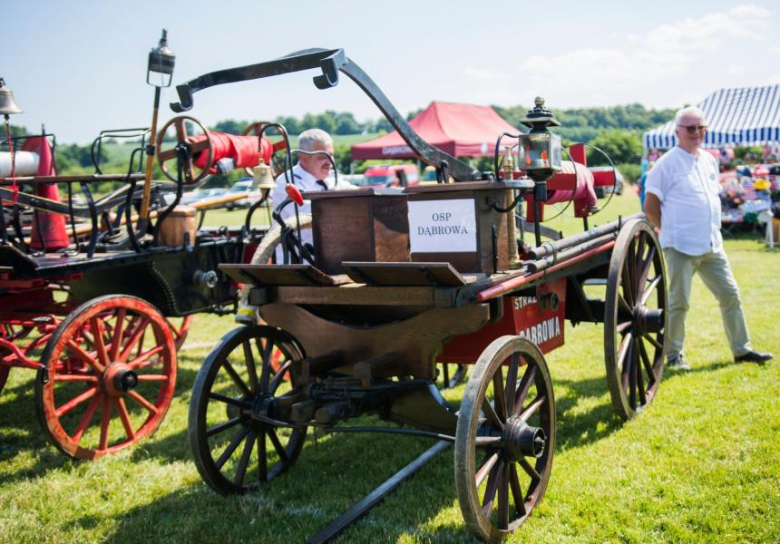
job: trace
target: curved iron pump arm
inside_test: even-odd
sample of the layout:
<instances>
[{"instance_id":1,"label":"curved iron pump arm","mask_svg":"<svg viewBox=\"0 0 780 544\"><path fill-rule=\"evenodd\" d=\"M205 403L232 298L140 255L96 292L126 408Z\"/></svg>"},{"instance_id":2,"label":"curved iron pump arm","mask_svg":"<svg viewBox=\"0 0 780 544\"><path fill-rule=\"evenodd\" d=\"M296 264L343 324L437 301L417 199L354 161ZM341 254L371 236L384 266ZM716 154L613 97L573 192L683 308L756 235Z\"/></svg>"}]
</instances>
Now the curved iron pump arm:
<instances>
[{"instance_id":1,"label":"curved iron pump arm","mask_svg":"<svg viewBox=\"0 0 780 544\"><path fill-rule=\"evenodd\" d=\"M346 56L343 49L329 49L315 48L295 52L275 60L236 68L222 70L202 75L176 87L181 102L171 104L172 110L178 114L193 108L193 94L213 86L269 77L306 70L320 68L323 74L313 77L314 85L320 89L332 88L338 84L338 71L342 72L358 85L375 104L407 144L423 161L439 170L446 168L451 176L458 181L481 180L481 173L467 164L433 146L422 139L413 129L369 76L353 61Z\"/></svg>"}]
</instances>

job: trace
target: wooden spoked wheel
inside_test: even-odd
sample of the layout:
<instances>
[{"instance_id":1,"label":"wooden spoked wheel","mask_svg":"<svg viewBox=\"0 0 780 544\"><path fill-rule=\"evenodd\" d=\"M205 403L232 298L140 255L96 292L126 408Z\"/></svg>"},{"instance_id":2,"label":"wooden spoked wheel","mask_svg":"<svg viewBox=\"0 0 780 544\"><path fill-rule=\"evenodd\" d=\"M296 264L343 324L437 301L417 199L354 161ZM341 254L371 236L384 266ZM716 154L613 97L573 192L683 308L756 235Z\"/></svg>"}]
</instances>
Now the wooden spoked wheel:
<instances>
[{"instance_id":1,"label":"wooden spoked wheel","mask_svg":"<svg viewBox=\"0 0 780 544\"><path fill-rule=\"evenodd\" d=\"M51 442L66 455L81 459L93 459L121 450L152 434L164 419L173 397L176 379L176 349L168 324L157 309L140 299L128 296L112 295L91 300L74 310L56 329L46 346L42 358L48 372L48 381L37 380L35 388L38 417Z\"/></svg>"},{"instance_id":2,"label":"wooden spoked wheel","mask_svg":"<svg viewBox=\"0 0 780 544\"><path fill-rule=\"evenodd\" d=\"M214 146L208 132L198 119L190 116L177 116L168 121L159 131L156 144L158 163L164 175L173 181L177 182L177 165L178 156L177 149L180 145L187 149L187 159L182 168L184 185L193 185L206 177L213 166L214 160ZM193 125L203 134L207 135L204 140L194 143L189 142L189 138L194 135L188 133ZM204 168L200 169L193 164L196 154L207 152L207 158ZM175 129L175 143L167 142L165 138L170 138L171 128ZM191 124L189 130L187 122Z\"/></svg>"},{"instance_id":3,"label":"wooden spoked wheel","mask_svg":"<svg viewBox=\"0 0 780 544\"><path fill-rule=\"evenodd\" d=\"M659 242L651 225L642 219L626 224L621 230L616 241L610 262L605 304L604 337L606 371L614 410L624 419L630 419L643 410L655 397L661 380L665 361L664 335L667 317L667 299L665 265Z\"/></svg>"},{"instance_id":4,"label":"wooden spoked wheel","mask_svg":"<svg viewBox=\"0 0 780 544\"><path fill-rule=\"evenodd\" d=\"M299 394L294 385L298 382L297 365L303 357L294 340L287 334L274 328L265 326L248 326L235 329L226 335L207 357L196 378L190 407L188 432L190 445L199 472L208 485L221 494L245 493L266 483L292 466L300 453L306 436L307 428L293 428L282 421L293 397ZM284 354L279 369L275 371L272 364L275 350Z\"/></svg>"},{"instance_id":5,"label":"wooden spoked wheel","mask_svg":"<svg viewBox=\"0 0 780 544\"><path fill-rule=\"evenodd\" d=\"M455 445L455 480L459 503L466 525L478 538L493 542L501 540L523 523L542 499L550 477L555 443L555 404L550 376L542 354L533 343L515 336L503 336L492 342L480 356L468 381L458 417Z\"/></svg>"},{"instance_id":6,"label":"wooden spoked wheel","mask_svg":"<svg viewBox=\"0 0 780 544\"><path fill-rule=\"evenodd\" d=\"M244 129L242 135L250 135L259 136L262 129L270 122L263 121L252 123ZM272 156L282 149L286 149L286 144L284 138L283 140L273 143L273 149ZM274 177L278 176L283 170L283 165L277 164L275 160L272 160L272 173ZM253 176L254 174L253 169L248 167L244 169L248 176ZM263 134L264 138L268 138L268 134ZM261 144L258 140L258 146Z\"/></svg>"},{"instance_id":7,"label":"wooden spoked wheel","mask_svg":"<svg viewBox=\"0 0 780 544\"><path fill-rule=\"evenodd\" d=\"M463 364L449 363L437 363L437 374L436 385L439 390L445 390L454 388L465 380L468 372L468 366Z\"/></svg>"}]
</instances>

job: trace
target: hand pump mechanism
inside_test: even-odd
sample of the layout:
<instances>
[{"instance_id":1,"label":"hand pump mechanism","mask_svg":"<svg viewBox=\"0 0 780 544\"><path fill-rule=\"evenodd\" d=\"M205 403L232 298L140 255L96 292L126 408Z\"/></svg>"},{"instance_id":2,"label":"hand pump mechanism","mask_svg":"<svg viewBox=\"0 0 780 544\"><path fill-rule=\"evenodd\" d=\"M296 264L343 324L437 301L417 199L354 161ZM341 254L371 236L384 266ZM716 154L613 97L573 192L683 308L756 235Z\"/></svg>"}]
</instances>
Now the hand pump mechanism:
<instances>
[{"instance_id":1,"label":"hand pump mechanism","mask_svg":"<svg viewBox=\"0 0 780 544\"><path fill-rule=\"evenodd\" d=\"M139 222L143 223L147 221L149 214L150 194L155 151L158 114L160 100L161 88L170 86L175 62L175 56L172 50L167 45L167 30L163 29L161 38L158 46L150 51L148 60L147 83L155 87L155 94L149 143L146 147L147 159L144 184L143 198L139 215Z\"/></svg>"}]
</instances>

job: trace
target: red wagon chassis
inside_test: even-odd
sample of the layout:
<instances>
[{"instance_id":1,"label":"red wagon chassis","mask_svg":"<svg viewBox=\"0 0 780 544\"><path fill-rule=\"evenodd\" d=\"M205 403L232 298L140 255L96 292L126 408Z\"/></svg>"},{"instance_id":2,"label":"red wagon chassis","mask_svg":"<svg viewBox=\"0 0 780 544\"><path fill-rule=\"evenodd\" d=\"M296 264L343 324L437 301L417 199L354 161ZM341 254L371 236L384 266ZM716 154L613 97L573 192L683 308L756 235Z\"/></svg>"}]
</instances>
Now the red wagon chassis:
<instances>
[{"instance_id":1,"label":"red wagon chassis","mask_svg":"<svg viewBox=\"0 0 780 544\"><path fill-rule=\"evenodd\" d=\"M100 216L122 217L122 211L113 216L114 206L133 203L140 194L134 187L140 176L89 175L80 177L45 176L45 183L81 184L90 205L85 208L47 200L23 191L28 185L34 188L39 178L16 179L23 189L6 202L5 217L15 217L15 227L5 230L0 249L0 392L5 386L12 368L36 370L35 399L40 422L51 443L68 456L89 460L123 449L152 434L162 421L171 402L176 380L176 353L185 340L194 315L201 312L233 312L237 285L216 269L222 262L241 262L248 237L246 232L202 229L194 239L182 239L176 247L155 244L154 228L132 232L132 244L117 226L108 232L97 223ZM22 225L17 219L21 208L60 213L87 218L59 236L71 244L57 251L32 249L29 240L30 225ZM131 186L120 198L108 198L95 204L88 191L90 183L125 181ZM4 179L0 191L5 196L13 180Z\"/></svg>"}]
</instances>

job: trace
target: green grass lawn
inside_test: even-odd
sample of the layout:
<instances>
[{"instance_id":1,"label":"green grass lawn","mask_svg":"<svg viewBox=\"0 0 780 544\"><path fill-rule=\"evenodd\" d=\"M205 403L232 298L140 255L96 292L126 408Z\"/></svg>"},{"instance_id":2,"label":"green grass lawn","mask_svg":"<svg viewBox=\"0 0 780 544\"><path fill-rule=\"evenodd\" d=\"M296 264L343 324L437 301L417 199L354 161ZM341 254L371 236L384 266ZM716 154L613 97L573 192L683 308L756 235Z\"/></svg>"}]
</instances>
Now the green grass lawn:
<instances>
[{"instance_id":1,"label":"green grass lawn","mask_svg":"<svg viewBox=\"0 0 780 544\"><path fill-rule=\"evenodd\" d=\"M592 325L566 326L566 345L547 356L556 395L558 432L552 479L543 503L509 542L780 542L780 360L762 366L733 364L721 326L717 304L698 279L694 283L685 358L694 368L688 374L666 372L656 401L639 417L625 424L613 415L605 376L602 326ZM47 443L34 415L33 372L14 368L0 399L0 542L303 542L432 444L428 439L382 435L340 435L308 440L296 465L262 491L245 497L221 498L200 480L187 445L187 409L194 377L210 348L234 325L232 317L198 316L184 349L180 353L178 391L164 424L151 439L128 451L90 463L67 460ZM337 542L473 542L461 519L454 483L452 451L447 450L339 538ZM741 289L754 346L780 355L780 251L767 250L754 235L727 239L726 246ZM627 193L591 221L591 226L638 211L638 198ZM241 224L243 212L210 212L208 224ZM570 233L582 229L580 220L567 219L556 222L556 228ZM462 388L447 396L456 401Z\"/></svg>"}]
</instances>

